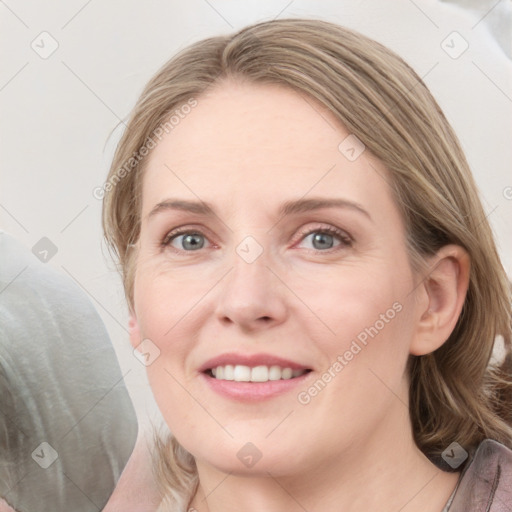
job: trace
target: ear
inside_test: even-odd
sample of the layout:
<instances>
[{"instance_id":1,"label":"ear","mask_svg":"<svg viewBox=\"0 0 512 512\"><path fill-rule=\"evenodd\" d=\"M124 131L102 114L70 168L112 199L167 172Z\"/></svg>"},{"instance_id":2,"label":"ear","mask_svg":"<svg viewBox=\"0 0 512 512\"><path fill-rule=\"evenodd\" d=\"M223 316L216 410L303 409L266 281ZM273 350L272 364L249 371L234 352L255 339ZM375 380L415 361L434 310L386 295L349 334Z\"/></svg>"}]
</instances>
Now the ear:
<instances>
[{"instance_id":1,"label":"ear","mask_svg":"<svg viewBox=\"0 0 512 512\"><path fill-rule=\"evenodd\" d=\"M455 245L448 245L441 248L429 262L430 268L418 289L420 298L418 302L418 317L415 334L410 347L410 354L419 356L430 353L442 346L454 329L463 307L469 283L470 262L469 255L462 247Z\"/></svg>"},{"instance_id":2,"label":"ear","mask_svg":"<svg viewBox=\"0 0 512 512\"><path fill-rule=\"evenodd\" d=\"M129 325L129 330L130 342L133 348L136 348L141 343L142 339L140 334L140 330L138 322L135 313L130 309L128 325Z\"/></svg>"}]
</instances>

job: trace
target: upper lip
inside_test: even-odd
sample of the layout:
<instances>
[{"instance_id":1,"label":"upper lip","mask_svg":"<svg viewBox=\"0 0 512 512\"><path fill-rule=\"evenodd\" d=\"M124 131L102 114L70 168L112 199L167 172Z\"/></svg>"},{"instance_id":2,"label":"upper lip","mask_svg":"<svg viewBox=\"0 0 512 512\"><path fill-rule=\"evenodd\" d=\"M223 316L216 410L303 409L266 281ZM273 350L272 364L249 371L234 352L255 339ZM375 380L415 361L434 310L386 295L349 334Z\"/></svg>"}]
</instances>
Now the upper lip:
<instances>
[{"instance_id":1,"label":"upper lip","mask_svg":"<svg viewBox=\"0 0 512 512\"><path fill-rule=\"evenodd\" d=\"M289 368L298 370L310 368L296 362L280 357L274 355L261 353L257 354L247 354L225 353L218 356L211 358L199 367L199 371L203 372L219 366L234 365L232 366L240 365L252 367L261 366L279 366L283 368Z\"/></svg>"}]
</instances>

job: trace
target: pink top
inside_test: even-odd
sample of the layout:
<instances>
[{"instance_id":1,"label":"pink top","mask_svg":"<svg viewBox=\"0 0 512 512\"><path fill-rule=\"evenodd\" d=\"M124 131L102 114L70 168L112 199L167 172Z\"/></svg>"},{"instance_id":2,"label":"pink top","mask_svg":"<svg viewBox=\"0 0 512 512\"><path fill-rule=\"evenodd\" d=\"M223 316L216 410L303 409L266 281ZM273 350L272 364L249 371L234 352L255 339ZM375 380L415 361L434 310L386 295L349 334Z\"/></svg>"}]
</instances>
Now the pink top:
<instances>
[{"instance_id":1,"label":"pink top","mask_svg":"<svg viewBox=\"0 0 512 512\"><path fill-rule=\"evenodd\" d=\"M470 460L466 465L462 473L456 488L443 512L512 512L512 450L493 440L487 439L480 444Z\"/></svg>"}]
</instances>

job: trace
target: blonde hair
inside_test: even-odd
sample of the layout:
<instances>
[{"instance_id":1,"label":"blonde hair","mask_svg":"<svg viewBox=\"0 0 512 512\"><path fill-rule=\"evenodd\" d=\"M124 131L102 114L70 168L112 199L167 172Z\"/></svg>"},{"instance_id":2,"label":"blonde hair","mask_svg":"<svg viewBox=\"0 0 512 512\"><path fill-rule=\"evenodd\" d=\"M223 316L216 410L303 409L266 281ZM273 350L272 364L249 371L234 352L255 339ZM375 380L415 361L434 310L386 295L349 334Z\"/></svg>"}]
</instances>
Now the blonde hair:
<instances>
[{"instance_id":1,"label":"blonde hair","mask_svg":"<svg viewBox=\"0 0 512 512\"><path fill-rule=\"evenodd\" d=\"M416 444L431 460L439 462L441 453L453 440L470 450L485 438L491 438L512 447L512 377L510 289L471 172L456 135L422 80L400 57L380 44L358 33L325 21L300 19L285 19L255 24L232 35L209 38L191 45L167 62L148 83L133 110L125 132L118 145L107 182L111 183L129 159L143 147L171 113L193 98L197 100L206 89L228 79L243 80L252 83L282 85L316 100L328 108L388 169L397 204L405 220L411 262L416 270L423 269L422 262L445 244L459 244L469 253L471 264L469 287L461 315L453 332L443 346L431 354L410 358L408 367L410 380L410 416ZM104 196L103 224L106 240L120 263L127 300L132 310L136 253L130 249L140 236L141 188L145 159L134 165ZM169 507L184 508L198 484L194 460L171 435L165 441L156 436L158 477ZM506 355L500 365L489 365L495 337L503 336Z\"/></svg>"}]
</instances>

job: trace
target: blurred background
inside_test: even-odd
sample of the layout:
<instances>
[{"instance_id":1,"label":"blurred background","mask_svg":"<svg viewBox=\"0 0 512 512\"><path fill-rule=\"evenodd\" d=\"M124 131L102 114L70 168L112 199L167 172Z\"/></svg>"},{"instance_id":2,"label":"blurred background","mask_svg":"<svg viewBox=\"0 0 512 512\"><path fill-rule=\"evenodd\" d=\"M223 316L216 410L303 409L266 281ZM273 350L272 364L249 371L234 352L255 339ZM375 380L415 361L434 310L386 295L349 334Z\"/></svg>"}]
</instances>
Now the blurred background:
<instances>
[{"instance_id":1,"label":"blurred background","mask_svg":"<svg viewBox=\"0 0 512 512\"><path fill-rule=\"evenodd\" d=\"M0 70L0 229L10 233L29 248L42 249L48 264L67 274L86 291L107 326L141 424L147 427L149 420L160 421L146 378L145 367L133 354L127 331L127 313L121 282L103 242L100 223L101 201L93 193L105 180L115 147L124 129L123 124L146 82L171 55L198 39L232 32L250 23L278 18L309 17L328 20L357 30L393 49L417 71L435 96L458 135L473 170L507 273L512 273L512 1L366 0L355 1L331 0L177 0L137 2L133 0L69 0L65 2L0 0L0 53L3 64Z\"/></svg>"}]
</instances>

